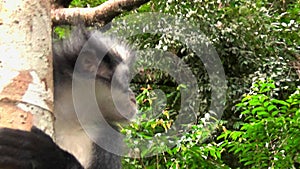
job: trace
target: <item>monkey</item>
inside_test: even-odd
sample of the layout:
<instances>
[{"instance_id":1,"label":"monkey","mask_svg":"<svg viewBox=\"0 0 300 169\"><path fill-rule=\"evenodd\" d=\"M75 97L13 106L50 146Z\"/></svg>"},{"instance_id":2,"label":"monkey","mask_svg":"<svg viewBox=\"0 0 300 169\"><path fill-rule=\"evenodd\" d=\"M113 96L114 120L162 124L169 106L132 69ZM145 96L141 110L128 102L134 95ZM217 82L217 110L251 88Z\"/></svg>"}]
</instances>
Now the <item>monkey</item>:
<instances>
[{"instance_id":1,"label":"monkey","mask_svg":"<svg viewBox=\"0 0 300 169\"><path fill-rule=\"evenodd\" d=\"M137 112L137 106L134 94L129 87L130 66L134 63L134 53L127 44L113 36L108 35L96 30L90 30L78 26L67 39L57 41L53 43L54 94L54 113L56 118L54 123L55 135L55 141L42 131L35 127L32 127L31 131L26 131L4 128L0 128L0 168L15 169L121 169L121 158L120 154L115 154L97 144L98 140L106 142L111 142L118 150L122 150L123 144L122 138L118 137L112 137L107 126L100 124L100 132L92 132L92 139L86 131L81 123L90 128L95 128L92 115L90 123L88 120L81 122L78 118L78 109L83 117L89 119L88 114L85 116L85 110L100 113L103 118L102 122L107 124L113 130L118 130L118 123L126 123L130 122ZM80 84L94 84L95 89L90 92L94 94L98 110L95 110L87 103L94 98L79 98L79 102L74 100L74 81ZM79 93L79 97L87 97L85 89L82 91L75 91ZM113 98L113 93L116 93L117 97ZM116 101L119 106L114 105Z\"/></svg>"}]
</instances>

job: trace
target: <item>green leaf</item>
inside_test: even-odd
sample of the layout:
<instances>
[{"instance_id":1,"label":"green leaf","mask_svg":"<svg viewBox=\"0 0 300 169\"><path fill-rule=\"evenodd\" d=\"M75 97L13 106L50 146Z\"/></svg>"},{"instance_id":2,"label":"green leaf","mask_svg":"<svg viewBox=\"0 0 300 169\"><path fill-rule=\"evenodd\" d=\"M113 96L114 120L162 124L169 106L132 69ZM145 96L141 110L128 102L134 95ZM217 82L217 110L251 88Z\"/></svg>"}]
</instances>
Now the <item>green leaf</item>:
<instances>
[{"instance_id":1,"label":"green leaf","mask_svg":"<svg viewBox=\"0 0 300 169\"><path fill-rule=\"evenodd\" d=\"M243 103L240 103L236 104L236 107L244 107L246 104L242 102Z\"/></svg>"},{"instance_id":2,"label":"green leaf","mask_svg":"<svg viewBox=\"0 0 300 169\"><path fill-rule=\"evenodd\" d=\"M210 149L209 151L211 156L214 157L216 157L215 153L215 149Z\"/></svg>"},{"instance_id":3,"label":"green leaf","mask_svg":"<svg viewBox=\"0 0 300 169\"><path fill-rule=\"evenodd\" d=\"M272 112L272 117L276 116L279 112L280 111L276 111Z\"/></svg>"},{"instance_id":4,"label":"green leaf","mask_svg":"<svg viewBox=\"0 0 300 169\"><path fill-rule=\"evenodd\" d=\"M265 111L265 108L263 107L256 107L258 108L254 108L252 111L252 114L255 114L258 110L260 112L261 111Z\"/></svg>"},{"instance_id":5,"label":"green leaf","mask_svg":"<svg viewBox=\"0 0 300 169\"><path fill-rule=\"evenodd\" d=\"M246 165L244 166L249 165L255 163L255 161L249 161L243 164Z\"/></svg>"},{"instance_id":6,"label":"green leaf","mask_svg":"<svg viewBox=\"0 0 300 169\"><path fill-rule=\"evenodd\" d=\"M263 111L262 112L258 112L257 115L262 116L269 117L271 115L267 112Z\"/></svg>"},{"instance_id":7,"label":"green leaf","mask_svg":"<svg viewBox=\"0 0 300 169\"><path fill-rule=\"evenodd\" d=\"M246 115L250 113L250 111L248 110L244 110L246 111L241 112L241 114Z\"/></svg>"},{"instance_id":8,"label":"green leaf","mask_svg":"<svg viewBox=\"0 0 300 169\"><path fill-rule=\"evenodd\" d=\"M233 140L235 140L243 134L245 132L235 131L231 133L230 136Z\"/></svg>"},{"instance_id":9,"label":"green leaf","mask_svg":"<svg viewBox=\"0 0 300 169\"><path fill-rule=\"evenodd\" d=\"M283 105L288 106L290 106L290 104L282 100L272 99L271 102L274 103Z\"/></svg>"},{"instance_id":10,"label":"green leaf","mask_svg":"<svg viewBox=\"0 0 300 169\"><path fill-rule=\"evenodd\" d=\"M260 105L262 104L258 101L260 100L254 99L249 101L249 105L254 106Z\"/></svg>"},{"instance_id":11,"label":"green leaf","mask_svg":"<svg viewBox=\"0 0 300 169\"><path fill-rule=\"evenodd\" d=\"M270 103L271 102L267 101L263 103L264 107L267 107Z\"/></svg>"},{"instance_id":12,"label":"green leaf","mask_svg":"<svg viewBox=\"0 0 300 169\"><path fill-rule=\"evenodd\" d=\"M278 110L276 109L278 108L274 105L269 105L271 106L267 106L269 107L267 108L269 112L273 110L274 109Z\"/></svg>"},{"instance_id":13,"label":"green leaf","mask_svg":"<svg viewBox=\"0 0 300 169\"><path fill-rule=\"evenodd\" d=\"M244 149L241 147L240 147L238 148L234 151L234 154L236 154L242 150Z\"/></svg>"},{"instance_id":14,"label":"green leaf","mask_svg":"<svg viewBox=\"0 0 300 169\"><path fill-rule=\"evenodd\" d=\"M247 161L251 158L241 158L243 159L239 160L241 162Z\"/></svg>"},{"instance_id":15,"label":"green leaf","mask_svg":"<svg viewBox=\"0 0 300 169\"><path fill-rule=\"evenodd\" d=\"M221 159L221 152L220 151L216 151L216 155L218 159Z\"/></svg>"}]
</instances>

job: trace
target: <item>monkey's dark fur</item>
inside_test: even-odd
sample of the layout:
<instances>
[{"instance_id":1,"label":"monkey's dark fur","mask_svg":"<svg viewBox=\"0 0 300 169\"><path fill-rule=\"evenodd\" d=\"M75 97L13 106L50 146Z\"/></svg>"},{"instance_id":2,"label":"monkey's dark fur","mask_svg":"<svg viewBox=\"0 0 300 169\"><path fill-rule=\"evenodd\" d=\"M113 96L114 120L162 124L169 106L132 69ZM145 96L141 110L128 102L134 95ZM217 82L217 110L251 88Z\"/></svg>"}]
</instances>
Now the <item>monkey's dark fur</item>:
<instances>
[{"instance_id":1,"label":"monkey's dark fur","mask_svg":"<svg viewBox=\"0 0 300 169\"><path fill-rule=\"evenodd\" d=\"M116 130L115 122L127 122L136 114L136 105L133 93L128 86L129 67L133 60L133 55L126 45L122 43L115 38L110 36L106 36L99 32L95 31L88 31L82 28L77 28L70 36L67 40L60 41L53 43L54 66L55 106L54 112L56 117L55 126L55 142L48 136L40 130L34 127L30 132L4 128L0 129L0 168L3 169L103 169L117 169L121 168L121 157L108 151L94 143L85 132L79 122L76 115L73 101L72 84L73 80L81 82L89 82L92 80L96 87L94 91L99 108L106 122ZM114 143L114 146L122 147L122 140L110 138L109 131L105 129L99 133L93 133L97 140L103 140ZM118 111L113 102L111 91L116 90L118 94L117 102L121 103L121 108L122 114ZM88 109L91 107L85 107L87 102L91 98L82 98L82 104L79 104L80 108ZM114 75L117 85L111 84ZM73 76L73 72L77 73L77 76ZM76 63L77 69L73 70ZM89 126L93 126L92 122Z\"/></svg>"}]
</instances>

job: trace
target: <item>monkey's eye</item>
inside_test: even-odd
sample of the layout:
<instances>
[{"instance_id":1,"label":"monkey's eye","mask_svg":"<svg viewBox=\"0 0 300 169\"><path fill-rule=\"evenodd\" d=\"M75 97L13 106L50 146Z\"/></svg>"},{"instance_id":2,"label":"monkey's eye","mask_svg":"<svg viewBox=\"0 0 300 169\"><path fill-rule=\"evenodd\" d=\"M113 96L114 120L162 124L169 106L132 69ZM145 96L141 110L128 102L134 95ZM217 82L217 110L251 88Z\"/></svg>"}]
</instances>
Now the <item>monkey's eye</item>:
<instances>
[{"instance_id":1,"label":"monkey's eye","mask_svg":"<svg viewBox=\"0 0 300 169\"><path fill-rule=\"evenodd\" d=\"M98 76L98 78L102 81L103 81L107 83L111 83L111 78L109 77L102 76Z\"/></svg>"}]
</instances>

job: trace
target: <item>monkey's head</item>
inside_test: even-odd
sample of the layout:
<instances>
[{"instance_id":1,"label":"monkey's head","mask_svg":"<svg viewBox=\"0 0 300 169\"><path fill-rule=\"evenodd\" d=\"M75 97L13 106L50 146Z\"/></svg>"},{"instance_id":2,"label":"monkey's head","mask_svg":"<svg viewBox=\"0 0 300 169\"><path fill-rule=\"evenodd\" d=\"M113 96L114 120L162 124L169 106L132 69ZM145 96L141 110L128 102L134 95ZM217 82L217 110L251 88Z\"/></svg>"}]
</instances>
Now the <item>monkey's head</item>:
<instances>
[{"instance_id":1,"label":"monkey's head","mask_svg":"<svg viewBox=\"0 0 300 169\"><path fill-rule=\"evenodd\" d=\"M99 32L95 32L88 35L80 37L76 39L70 40L61 44L64 47L59 47L60 50L56 50L59 56L63 56L64 62L70 62L74 71L61 70L62 66L66 69L71 66L66 65L55 66L54 68L59 70L55 70L55 76L61 76L56 74L58 71L68 77L72 76L73 96L74 104L79 104L80 112L86 111L93 106L89 106L92 99L96 100L99 109L105 120L110 123L113 122L129 122L137 112L137 108L136 104L135 95L129 87L130 71L130 67L135 59L134 54L126 44L118 40L114 37L104 35ZM68 43L79 43L79 45L72 44L72 46L79 46L76 48L68 49ZM57 85L69 83L63 78L58 80L60 84L55 84ZM76 92L79 97L84 100L77 101L74 98ZM76 87L74 92L74 83L81 83L81 87ZM55 95L63 95L58 91L65 92L65 90L58 90ZM59 62L57 58L55 58L54 62ZM59 65L59 63L55 63L54 65ZM76 57L76 61L72 60ZM95 86L93 87L88 87L86 86ZM76 105L74 105L75 109L76 111ZM67 52L70 55L66 55ZM90 110L91 112L96 110Z\"/></svg>"},{"instance_id":2,"label":"monkey's head","mask_svg":"<svg viewBox=\"0 0 300 169\"><path fill-rule=\"evenodd\" d=\"M87 76L92 75L95 80L95 94L99 108L103 116L107 121L112 122L124 122L128 121L136 114L137 110L135 96L131 89L129 88L130 68L134 58L134 54L127 45L122 43L113 37L103 35L103 34L98 32L91 35L91 36L83 47L77 61L78 66L80 71L85 72L82 74Z\"/></svg>"}]
</instances>

